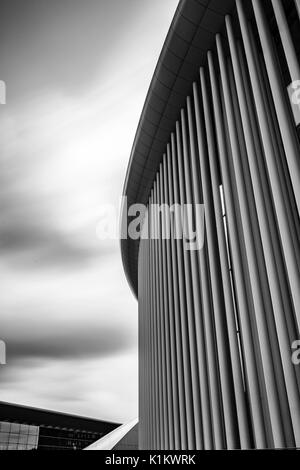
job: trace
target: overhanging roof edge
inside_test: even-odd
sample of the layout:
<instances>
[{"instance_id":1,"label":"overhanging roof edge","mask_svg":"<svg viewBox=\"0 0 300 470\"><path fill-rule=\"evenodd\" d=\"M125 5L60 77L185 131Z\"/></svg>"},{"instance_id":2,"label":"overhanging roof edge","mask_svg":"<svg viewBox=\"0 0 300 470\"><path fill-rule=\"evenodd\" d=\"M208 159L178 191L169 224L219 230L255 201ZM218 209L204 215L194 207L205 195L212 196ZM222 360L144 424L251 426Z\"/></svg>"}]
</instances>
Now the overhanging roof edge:
<instances>
[{"instance_id":1,"label":"overhanging roof edge","mask_svg":"<svg viewBox=\"0 0 300 470\"><path fill-rule=\"evenodd\" d=\"M135 160L138 161L139 155L137 149L143 131L147 126L147 113L155 107L154 102L160 99L163 104L161 111L156 110L158 115L157 120L158 131L160 121L164 118L164 114L168 105L177 107L178 117L183 104L174 103L176 97L180 102L180 87L176 95L173 88L169 88L165 85L163 76L165 67L165 62L169 53L173 54L176 58L178 71L173 75L178 79L183 66L187 66L191 72L189 76L193 78L182 80L182 101L185 101L193 82L197 77L198 71L202 61L199 47L199 63L191 63L189 56L189 52L196 47L194 40L197 33L201 30L202 40L207 46L206 52L212 47L211 38L217 33L205 29L201 19L193 37L188 41L180 36L180 18L187 19L184 13L187 6L193 6L193 11L205 20L206 12L224 17L231 12L235 4L235 0L222 0L219 7L215 0L181 0L178 5L168 32L161 52L150 84L136 132L127 170L123 190L123 196L128 196L128 190L130 186L130 196L127 200L129 204L139 203L146 204L148 199L148 191L139 184L143 178L143 174L146 170L146 162L158 167L156 152L151 151L154 144L162 146L161 157L168 142L167 137L164 142L155 139L156 133L153 135L152 142L145 161L142 175L139 181L131 181L132 171ZM137 273L137 255L139 247L139 241L127 239L121 239L120 247L123 265L128 282L135 296L138 297ZM121 225L127 224L127 213L124 205L121 214ZM185 52L173 50L172 44L175 39L177 46L181 45ZM163 95L157 96L157 87ZM207 42L205 43L205 37L207 37Z\"/></svg>"}]
</instances>

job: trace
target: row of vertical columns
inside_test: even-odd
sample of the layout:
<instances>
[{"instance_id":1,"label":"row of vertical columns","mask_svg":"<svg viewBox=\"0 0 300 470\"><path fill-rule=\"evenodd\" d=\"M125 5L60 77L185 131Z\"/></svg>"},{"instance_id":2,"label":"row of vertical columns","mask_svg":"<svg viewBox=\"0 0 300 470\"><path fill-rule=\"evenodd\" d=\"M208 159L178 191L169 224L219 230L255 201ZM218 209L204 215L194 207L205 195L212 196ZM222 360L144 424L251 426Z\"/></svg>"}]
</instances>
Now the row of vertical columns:
<instances>
[{"instance_id":1,"label":"row of vertical columns","mask_svg":"<svg viewBox=\"0 0 300 470\"><path fill-rule=\"evenodd\" d=\"M277 329L279 346L285 380L288 385L287 390L288 399L290 406L290 413L295 425L295 429L300 429L299 425L300 421L300 404L295 370L290 357L290 346L291 344L286 317L291 317L293 314L291 308L284 301L280 286L280 273L284 269L282 264L279 271L275 260L281 257L279 251L275 252L274 245L275 241L272 237L272 228L275 222L268 217L270 208L264 193L264 187L267 187L267 180L264 176L264 170L260 162L263 161L263 156L255 142L255 137L258 137L258 132L254 133L255 119L251 119L250 113L251 107L251 100L247 100L247 91L249 84L243 81L243 74L246 81L246 74L242 72L242 68L234 38L233 30L231 19L227 17L226 22L233 64L235 80L237 91L243 129L245 138L252 183L260 230L262 244L272 303L272 311ZM288 416L287 427L290 419L289 410L287 409L282 417ZM292 446L294 443L290 436L287 440L286 445ZM282 402L283 404L287 403L285 394L283 391ZM285 382L280 379L279 384ZM291 436L290 430L287 435Z\"/></svg>"},{"instance_id":2,"label":"row of vertical columns","mask_svg":"<svg viewBox=\"0 0 300 470\"><path fill-rule=\"evenodd\" d=\"M152 433L150 437L151 449L159 449L160 429L161 418L160 414L161 410L161 396L160 391L161 379L160 368L161 360L159 342L157 310L158 312L157 297L157 291L155 265L155 248L152 234L155 234L155 221L150 212L149 217L149 232L151 235L149 243L149 255L148 264L150 288L150 306L151 326L150 324L152 341L151 348L151 389L152 398L151 407ZM153 191L152 189L149 201L149 211L151 210L153 198Z\"/></svg>"},{"instance_id":3,"label":"row of vertical columns","mask_svg":"<svg viewBox=\"0 0 300 470\"><path fill-rule=\"evenodd\" d=\"M196 351L193 349L194 343L191 339L193 334L193 324L190 326L191 310L191 301L190 303L191 290L189 282L190 279L189 270L185 276L185 269L184 252L182 240L172 236L172 257L174 264L173 273L177 274L178 286L178 322L181 335L183 370L184 374L179 379L183 380L184 388L184 400L183 405L185 409L184 421L182 422L183 442L187 449L192 449L195 444L194 421L193 396L193 387L194 365L196 358ZM170 185L170 206L174 205L176 208L180 203L179 179L178 160L178 153L177 140L174 134L171 135L171 148L168 149L168 170Z\"/></svg>"},{"instance_id":4,"label":"row of vertical columns","mask_svg":"<svg viewBox=\"0 0 300 470\"><path fill-rule=\"evenodd\" d=\"M149 360L149 349L148 338L150 334L149 328L150 318L150 309L148 308L147 275L147 270L145 269L147 260L147 255L145 242L141 241L138 271L139 276L141 280L139 284L139 319L140 317L139 326L139 381L140 397L139 404L140 426L145 430L140 436L140 442L139 444L141 448L147 448L149 432L149 407L146 389L150 379L149 367L150 369L151 360Z\"/></svg>"},{"instance_id":5,"label":"row of vertical columns","mask_svg":"<svg viewBox=\"0 0 300 470\"><path fill-rule=\"evenodd\" d=\"M295 193L299 213L300 211L300 200L298 192L300 185L299 143L295 129L291 123L292 117L289 109L286 95L278 69L278 65L273 47L271 34L263 8L260 0L252 0L253 8L265 61L274 101L276 111L289 168L291 179ZM284 25L280 23L281 36L284 40L283 45L289 65L293 74L298 75L298 80L300 79L299 74L299 64L296 57L292 56L293 49L291 40L287 43L289 36L290 38L288 24ZM282 6L280 2L273 2L273 6L277 7L276 10L276 15L278 22L280 17L281 21L284 19ZM241 0L238 0L240 14L242 15ZM279 13L279 6L281 5L281 16ZM247 33L246 28L244 30L244 37ZM283 31L287 32L283 36Z\"/></svg>"},{"instance_id":6,"label":"row of vertical columns","mask_svg":"<svg viewBox=\"0 0 300 470\"><path fill-rule=\"evenodd\" d=\"M214 254L219 252L220 262L220 271L218 287L223 289L226 317L227 324L225 324L225 316L223 316L223 323L221 327L221 334L229 336L230 354L226 347L223 359L228 362L224 365L224 372L229 370L232 363L233 380L236 400L237 418L239 423L241 448L250 448L251 442L249 428L247 421L247 409L238 339L236 332L237 328L229 271L226 240L222 218L222 211L219 188L215 144L214 140L209 106L207 100L207 88L203 69L201 69L201 92L203 99L202 105L205 115L201 115L198 86L194 83L193 90L196 124L198 139L201 176L203 191L203 201L206 207L207 233L208 241L213 238L216 232L218 247L210 246L210 259L215 262L219 258ZM229 396L224 401L228 408L228 436L236 436L236 424L233 418L236 412L233 408L234 397L233 390L230 390ZM228 439L228 447L236 447L236 441ZM192 114L191 104L188 103L189 114ZM222 319L222 310L219 315Z\"/></svg>"},{"instance_id":7,"label":"row of vertical columns","mask_svg":"<svg viewBox=\"0 0 300 470\"><path fill-rule=\"evenodd\" d=\"M187 422L187 416L189 420L189 401L191 404L190 395L190 367L188 357L189 349L185 321L182 321L181 312L185 312L184 286L182 280L179 279L182 274L179 270L180 263L179 260L181 253L178 253L175 238L172 236L170 240L170 248L169 252L170 262L170 281L172 285L174 316L175 344L177 355L177 373L178 395L178 421L175 428L175 449L188 449ZM165 203L171 208L174 204L174 193L173 180L172 155L174 148L174 142L172 145L168 145L167 152L167 157L165 165L166 178L168 178L168 183L165 195ZM170 221L170 231L172 228L172 221Z\"/></svg>"},{"instance_id":8,"label":"row of vertical columns","mask_svg":"<svg viewBox=\"0 0 300 470\"><path fill-rule=\"evenodd\" d=\"M174 408L173 403L173 386L176 386L173 382L173 362L170 338L171 331L170 330L170 317L171 313L170 306L168 303L168 290L169 288L168 283L166 251L164 214L163 211L159 213L159 232L161 235L159 238L160 264L161 272L161 281L162 285L161 289L162 297L162 316L164 335L165 363L166 361L166 377L167 399L168 416L167 429L167 435L168 435L166 448L170 449L174 449L174 429L173 424L174 416L173 412ZM159 205L163 205L164 189L164 182L162 164L158 176L158 184L157 189L158 193L157 198Z\"/></svg>"},{"instance_id":9,"label":"row of vertical columns","mask_svg":"<svg viewBox=\"0 0 300 470\"><path fill-rule=\"evenodd\" d=\"M256 363L255 345L251 325L251 317L253 314L252 297L249 298L247 287L247 272L245 268L243 247L239 233L238 219L240 215L236 207L234 189L235 187L232 180L230 161L231 155L227 146L226 131L226 124L223 119L222 103L220 94L218 81L212 54L209 52L208 57L211 88L214 92L212 96L214 118L217 140L217 146L220 157L220 166L228 224L228 233L230 244L235 283L237 295L237 300L243 344L243 348L246 366L245 369L247 387L251 409L251 415L256 447L261 448L266 447L267 442L265 426L263 416L263 406L261 398L261 391L259 385L259 372ZM211 173L216 179L215 173L212 168Z\"/></svg>"},{"instance_id":10,"label":"row of vertical columns","mask_svg":"<svg viewBox=\"0 0 300 470\"><path fill-rule=\"evenodd\" d=\"M252 10L251 25L241 0L236 0L238 23L234 23L229 15L225 17L225 35L216 34L216 52L207 52L207 63L200 68L200 73L174 127L153 183L144 224L149 230L150 240L141 240L139 258L140 444L142 448L167 449L279 448L300 446L300 371L291 359L293 341L299 339L299 269L300 261L299 238L299 142L288 105L287 94L278 69L278 61L262 3L258 0L249 0ZM292 81L299 79L299 63L281 0L271 0ZM190 247L195 242L179 231L186 220L177 221L184 215L189 217L188 226L203 230L195 235L205 241L196 249ZM196 224L200 205L204 205L205 215L202 225ZM259 35L252 30L255 22Z\"/></svg>"},{"instance_id":11,"label":"row of vertical columns","mask_svg":"<svg viewBox=\"0 0 300 470\"><path fill-rule=\"evenodd\" d=\"M185 247L185 240L182 240L181 248L183 264L183 274L185 282L186 318L189 346L189 359L191 366L191 410L193 418L190 423L189 434L189 447L193 445L197 448L202 449L202 429L200 421L200 401L199 378L199 351L202 347L203 343L202 341L203 335L201 328L201 317L199 314L195 316L195 302L197 310L200 314L200 305L199 292L194 290L192 282L197 283L197 278L193 276L190 257ZM177 181L173 183L177 185L177 197L178 203L182 206L185 202L186 194L183 165L182 131L179 123L177 121L176 126L176 140L177 162L174 161L174 167L178 164L177 175Z\"/></svg>"},{"instance_id":12,"label":"row of vertical columns","mask_svg":"<svg viewBox=\"0 0 300 470\"><path fill-rule=\"evenodd\" d=\"M284 203L284 199L280 184L280 180L274 157L274 149L271 135L268 126L268 111L264 105L263 91L261 85L262 78L255 60L255 45L251 37L248 23L241 0L237 0L237 8L248 65L249 72L252 89L255 90L254 96L255 104L259 122L264 149L276 212L289 279L294 306L298 322L298 327L300 331L300 304L299 281L299 269L297 265L289 223ZM293 184L294 192L296 199L299 203L299 143L295 143L295 129L291 122L290 115L286 117L286 109L282 95L282 84L278 83L278 74L273 69L273 56L270 58L270 48L268 31L268 27L262 19L261 14L261 10L256 3L256 12L257 18L261 18L259 32L263 26L266 30L264 40L265 50L268 51L269 63L270 74L273 78L275 89L279 93L274 98L274 103L277 104L276 114L280 125L281 132L286 131L282 136L286 154L286 158L289 164L290 170L290 175L292 179L296 178ZM288 157L290 155L290 165Z\"/></svg>"},{"instance_id":13,"label":"row of vertical columns","mask_svg":"<svg viewBox=\"0 0 300 470\"><path fill-rule=\"evenodd\" d=\"M194 193L198 200L199 196L198 191L202 187L202 197L205 208L205 243L207 246L207 254L210 280L212 295L212 310L214 314L214 321L216 333L216 347L220 377L220 384L222 392L222 403L223 407L225 432L227 444L227 448L237 448L239 445L239 439L237 434L236 417L236 409L233 390L233 380L229 349L228 333L226 319L223 313L225 309L223 288L222 287L221 272L219 260L219 249L217 245L216 230L214 218L214 211L211 188L208 170L205 159L206 147L203 137L200 120L200 110L197 106L197 130L199 151L197 147L194 128L195 119L190 98L187 98L187 108L189 127L189 136L191 152L191 165L193 177L193 181ZM200 156L200 173L198 170L197 160Z\"/></svg>"},{"instance_id":14,"label":"row of vertical columns","mask_svg":"<svg viewBox=\"0 0 300 470\"><path fill-rule=\"evenodd\" d=\"M300 0L294 0L296 7L296 8L298 12L299 18L300 20Z\"/></svg>"},{"instance_id":15,"label":"row of vertical columns","mask_svg":"<svg viewBox=\"0 0 300 470\"><path fill-rule=\"evenodd\" d=\"M162 257L161 242L158 236L156 244L156 264L155 268L158 286L157 292L158 296L158 309L157 313L158 321L158 327L161 355L161 402L160 406L161 412L161 427L159 448L162 449L168 448L169 444L169 436L168 419L170 404L168 407L168 395L167 372L167 364L165 336L165 323L163 314L164 310L163 295L164 297L163 286ZM156 180L154 203L159 204L159 185ZM159 219L156 213L155 216L156 231L159 233Z\"/></svg>"},{"instance_id":16,"label":"row of vertical columns","mask_svg":"<svg viewBox=\"0 0 300 470\"><path fill-rule=\"evenodd\" d=\"M217 36L217 44L218 56L221 74L221 80L224 97L224 102L229 134L233 171L233 177L236 181L237 195L240 207L241 221L244 240L251 287L253 294L254 311L259 343L261 347L261 354L264 373L266 380L266 387L268 404L270 408L270 418L273 422L273 429L275 429L275 445L284 446L284 440L282 434L282 428L274 368L270 351L270 339L267 332L266 309L267 308L264 302L264 294L261 288L261 280L259 268L254 236L254 228L251 218L251 207L249 207L249 196L247 197L247 182L244 177L242 161L244 154L240 146L238 124L235 118L234 104L231 86L227 68L227 62L224 54L223 45L220 36Z\"/></svg>"},{"instance_id":17,"label":"row of vertical columns","mask_svg":"<svg viewBox=\"0 0 300 470\"><path fill-rule=\"evenodd\" d=\"M300 72L299 61L297 57L291 34L289 28L283 5L281 0L272 0L272 3L278 27L281 38L284 51L290 73L291 79L293 81L300 80Z\"/></svg>"}]
</instances>

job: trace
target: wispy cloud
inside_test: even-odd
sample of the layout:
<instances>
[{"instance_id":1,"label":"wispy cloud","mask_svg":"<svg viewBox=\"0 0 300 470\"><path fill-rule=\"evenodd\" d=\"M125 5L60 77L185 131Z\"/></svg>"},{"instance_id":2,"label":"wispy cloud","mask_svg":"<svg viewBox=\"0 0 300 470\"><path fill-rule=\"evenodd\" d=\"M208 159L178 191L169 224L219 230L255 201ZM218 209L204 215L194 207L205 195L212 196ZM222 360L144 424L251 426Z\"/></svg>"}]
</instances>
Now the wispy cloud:
<instances>
[{"instance_id":1,"label":"wispy cloud","mask_svg":"<svg viewBox=\"0 0 300 470\"><path fill-rule=\"evenodd\" d=\"M178 0L73 0L39 1L3 0L1 4L0 31L1 78L7 82L7 105L0 107L0 254L1 258L0 337L7 341L7 365L0 369L1 381L0 399L84 414L100 414L110 420L130 419L136 414L137 376L136 364L137 342L137 305L126 283L121 264L118 240L99 241L96 231L101 204L114 204L117 210L134 135L155 64Z\"/></svg>"}]
</instances>

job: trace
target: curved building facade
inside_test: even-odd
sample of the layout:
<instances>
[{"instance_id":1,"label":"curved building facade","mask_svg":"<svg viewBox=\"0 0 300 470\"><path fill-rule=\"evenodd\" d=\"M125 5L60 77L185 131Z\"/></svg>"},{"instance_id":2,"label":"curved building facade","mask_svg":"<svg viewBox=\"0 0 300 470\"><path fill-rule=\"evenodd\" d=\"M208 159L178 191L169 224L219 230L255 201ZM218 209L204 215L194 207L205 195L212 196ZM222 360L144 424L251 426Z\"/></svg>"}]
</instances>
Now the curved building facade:
<instances>
[{"instance_id":1,"label":"curved building facade","mask_svg":"<svg viewBox=\"0 0 300 470\"><path fill-rule=\"evenodd\" d=\"M141 449L211 449L288 448L300 447L300 368L295 353L300 337L299 233L300 147L299 131L300 91L299 49L300 45L299 0L180 0L152 80L137 130L124 187L127 205L144 204L147 208L143 220L143 236L139 239L126 235L121 241L122 258L128 281L139 302L139 444ZM194 232L201 241L195 249L189 245L186 235L178 236L174 215L182 214L184 206L191 207L191 223L197 227L198 207L205 207L201 234ZM122 215L123 235L132 220L124 209Z\"/></svg>"}]
</instances>

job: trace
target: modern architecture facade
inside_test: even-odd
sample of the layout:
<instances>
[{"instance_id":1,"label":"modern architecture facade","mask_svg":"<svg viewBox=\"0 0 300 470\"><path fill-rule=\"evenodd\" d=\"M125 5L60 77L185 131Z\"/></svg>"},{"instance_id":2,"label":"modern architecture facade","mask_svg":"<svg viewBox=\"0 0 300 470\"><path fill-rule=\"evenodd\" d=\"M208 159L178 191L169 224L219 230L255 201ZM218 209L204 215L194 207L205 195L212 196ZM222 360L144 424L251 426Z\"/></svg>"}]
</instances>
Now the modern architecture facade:
<instances>
[{"instance_id":1,"label":"modern architecture facade","mask_svg":"<svg viewBox=\"0 0 300 470\"><path fill-rule=\"evenodd\" d=\"M17 405L3 402L0 402L0 450L40 450L44 451L53 450L81 450L110 432L120 426L119 424L93 419L51 411Z\"/></svg>"},{"instance_id":2,"label":"modern architecture facade","mask_svg":"<svg viewBox=\"0 0 300 470\"><path fill-rule=\"evenodd\" d=\"M151 236L139 240L128 236L121 240L122 258L127 279L138 300L139 310L139 444L141 449L213 449L290 448L300 447L300 366L292 361L293 349L300 338L299 234L300 148L299 141L300 71L299 67L300 43L299 0L181 0L171 25L152 80L137 130L124 186L127 205L142 204L147 206L142 229ZM172 228L164 210L157 211L152 208L164 204L168 206L192 205L196 220L196 206L204 205L204 242L199 249L186 249L186 240L178 237ZM122 211L122 231L133 219Z\"/></svg>"}]
</instances>

